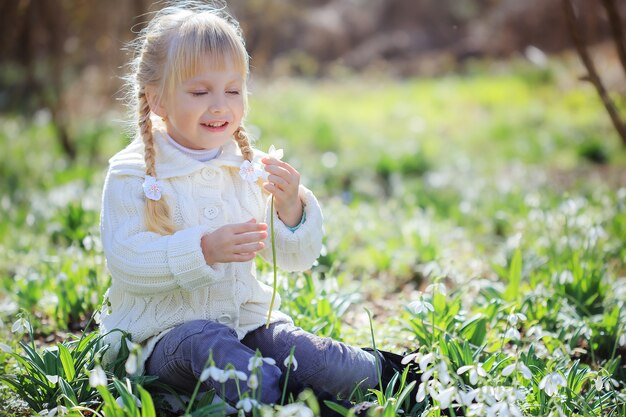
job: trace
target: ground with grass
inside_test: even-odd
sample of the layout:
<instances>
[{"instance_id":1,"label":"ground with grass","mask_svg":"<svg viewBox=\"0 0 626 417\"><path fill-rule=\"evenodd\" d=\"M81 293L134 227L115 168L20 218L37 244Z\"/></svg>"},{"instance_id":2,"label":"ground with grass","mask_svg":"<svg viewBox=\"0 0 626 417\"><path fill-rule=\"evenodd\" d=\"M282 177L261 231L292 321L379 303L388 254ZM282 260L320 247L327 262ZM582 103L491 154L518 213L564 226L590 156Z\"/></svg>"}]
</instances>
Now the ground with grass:
<instances>
[{"instance_id":1,"label":"ground with grass","mask_svg":"<svg viewBox=\"0 0 626 417\"><path fill-rule=\"evenodd\" d=\"M573 80L565 67L534 68L514 64L505 71L479 71L462 76L398 81L375 77L320 81L288 79L253 82L249 125L261 150L274 144L302 174L303 182L319 196L325 213L326 238L323 253L310 273L278 275L284 310L304 329L361 346L372 346L397 351L415 351L413 367L424 374L418 384L406 384L401 377L387 392L359 393L352 399L375 398L381 405L378 415L438 416L441 412L480 416L556 416L626 416L626 308L626 153L592 89ZM148 391L155 382L126 374L134 353L100 375L98 357L103 348L91 319L110 280L104 268L97 227L101 188L107 159L127 142L113 115L75 128L81 140L78 160L69 162L56 150L52 128L43 112L33 119L4 115L0 120L0 204L3 214L0 223L0 356L2 360L0 412L11 416L47 411L91 414L86 408L107 416L149 416L153 399ZM221 407L206 405L207 398L192 403L187 411L196 415L223 415ZM253 408L252 414L304 412L297 408ZM271 266L258 261L262 276L271 281ZM406 396L418 397L418 406L406 410ZM140 415L132 395L142 400Z\"/></svg>"}]
</instances>

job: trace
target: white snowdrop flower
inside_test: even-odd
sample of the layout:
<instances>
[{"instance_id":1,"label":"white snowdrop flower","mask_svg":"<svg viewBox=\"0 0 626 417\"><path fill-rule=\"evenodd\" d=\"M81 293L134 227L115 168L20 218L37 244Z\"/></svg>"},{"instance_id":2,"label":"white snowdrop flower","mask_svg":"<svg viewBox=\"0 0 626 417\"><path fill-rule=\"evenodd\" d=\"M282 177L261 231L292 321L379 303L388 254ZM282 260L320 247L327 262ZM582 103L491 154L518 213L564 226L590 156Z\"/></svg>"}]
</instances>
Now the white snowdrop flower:
<instances>
[{"instance_id":1,"label":"white snowdrop flower","mask_svg":"<svg viewBox=\"0 0 626 417\"><path fill-rule=\"evenodd\" d=\"M422 356L423 356L421 352L415 352L402 357L404 358L400 361L404 366L413 361L418 363Z\"/></svg>"},{"instance_id":2,"label":"white snowdrop flower","mask_svg":"<svg viewBox=\"0 0 626 417\"><path fill-rule=\"evenodd\" d=\"M264 362L265 363L271 365L275 365L276 363L274 359L272 358L266 357L254 356L249 359L248 368L248 370L251 371L257 368L262 366Z\"/></svg>"},{"instance_id":3,"label":"white snowdrop flower","mask_svg":"<svg viewBox=\"0 0 626 417\"><path fill-rule=\"evenodd\" d=\"M209 366L203 370L199 378L201 382L206 381L209 377L217 382L223 383L227 381L229 376L227 372L214 366Z\"/></svg>"},{"instance_id":4,"label":"white snowdrop flower","mask_svg":"<svg viewBox=\"0 0 626 417\"><path fill-rule=\"evenodd\" d=\"M626 333L624 334L622 334L619 338L619 345L622 346L626 346Z\"/></svg>"},{"instance_id":5,"label":"white snowdrop flower","mask_svg":"<svg viewBox=\"0 0 626 417\"><path fill-rule=\"evenodd\" d=\"M515 326L520 322L526 321L528 319L527 318L524 314L520 313L512 313L507 316L507 320L511 326Z\"/></svg>"},{"instance_id":6,"label":"white snowdrop flower","mask_svg":"<svg viewBox=\"0 0 626 417\"><path fill-rule=\"evenodd\" d=\"M460 390L457 392L458 398L460 403L465 406L468 407L473 403L473 401L477 394L477 390L471 390L467 392L465 392Z\"/></svg>"},{"instance_id":7,"label":"white snowdrop flower","mask_svg":"<svg viewBox=\"0 0 626 417\"><path fill-rule=\"evenodd\" d=\"M206 381L209 377L210 376L210 372L209 368L205 368L201 373L199 380L202 382Z\"/></svg>"},{"instance_id":8,"label":"white snowdrop flower","mask_svg":"<svg viewBox=\"0 0 626 417\"><path fill-rule=\"evenodd\" d=\"M138 356L133 352L131 352L128 357L125 363L125 369L127 373L127 374L132 375L136 374L138 369Z\"/></svg>"},{"instance_id":9,"label":"white snowdrop flower","mask_svg":"<svg viewBox=\"0 0 626 417\"><path fill-rule=\"evenodd\" d=\"M539 339L546 335L540 325L536 325L532 326L526 331L526 335L534 339Z\"/></svg>"},{"instance_id":10,"label":"white snowdrop flower","mask_svg":"<svg viewBox=\"0 0 626 417\"><path fill-rule=\"evenodd\" d=\"M298 367L298 363L294 355L290 355L285 359L284 363L283 363L286 368L288 368L291 366L293 367L293 371L296 371Z\"/></svg>"},{"instance_id":11,"label":"white snowdrop flower","mask_svg":"<svg viewBox=\"0 0 626 417\"><path fill-rule=\"evenodd\" d=\"M548 396L552 396L557 393L560 386L566 386L567 382L563 376L557 372L553 372L548 374L541 380L539 384L539 388L545 391Z\"/></svg>"},{"instance_id":12,"label":"white snowdrop flower","mask_svg":"<svg viewBox=\"0 0 626 417\"><path fill-rule=\"evenodd\" d=\"M100 323L101 325L101 319L102 313L101 315L101 310L97 310L94 315L94 322L99 325Z\"/></svg>"},{"instance_id":13,"label":"white snowdrop flower","mask_svg":"<svg viewBox=\"0 0 626 417\"><path fill-rule=\"evenodd\" d=\"M242 399L236 403L236 408L242 410L247 413L251 411L253 407L257 407L259 403L255 400L250 398L244 398Z\"/></svg>"},{"instance_id":14,"label":"white snowdrop flower","mask_svg":"<svg viewBox=\"0 0 626 417\"><path fill-rule=\"evenodd\" d=\"M105 372L99 364L89 373L89 383L91 387L103 386L107 386L107 377Z\"/></svg>"},{"instance_id":15,"label":"white snowdrop flower","mask_svg":"<svg viewBox=\"0 0 626 417\"><path fill-rule=\"evenodd\" d=\"M256 356L254 356L249 358L248 369L250 371L252 371L257 368L262 366L263 362L262 357Z\"/></svg>"},{"instance_id":16,"label":"white snowdrop flower","mask_svg":"<svg viewBox=\"0 0 626 417\"><path fill-rule=\"evenodd\" d=\"M418 315L423 313L427 313L428 311L433 312L434 308L432 304L420 297L420 299L416 301L411 302L408 306L408 307L414 314Z\"/></svg>"},{"instance_id":17,"label":"white snowdrop flower","mask_svg":"<svg viewBox=\"0 0 626 417\"><path fill-rule=\"evenodd\" d=\"M224 372L228 373L227 374L229 379L234 379L242 381L246 381L248 377L247 376L244 372L231 369Z\"/></svg>"},{"instance_id":18,"label":"white snowdrop flower","mask_svg":"<svg viewBox=\"0 0 626 417\"><path fill-rule=\"evenodd\" d=\"M502 374L505 377L511 375L515 371L520 372L524 378L528 380L532 380L532 374L530 370L524 363L520 362L516 362L509 365L503 369Z\"/></svg>"},{"instance_id":19,"label":"white snowdrop flower","mask_svg":"<svg viewBox=\"0 0 626 417\"><path fill-rule=\"evenodd\" d=\"M418 364L419 364L420 369L422 372L426 369L428 365L434 361L435 357L433 353L431 352L421 357Z\"/></svg>"},{"instance_id":20,"label":"white snowdrop flower","mask_svg":"<svg viewBox=\"0 0 626 417\"><path fill-rule=\"evenodd\" d=\"M518 362L518 368L523 377L527 379L528 380L532 380L532 373L530 369L523 363L522 362Z\"/></svg>"},{"instance_id":21,"label":"white snowdrop flower","mask_svg":"<svg viewBox=\"0 0 626 417\"><path fill-rule=\"evenodd\" d=\"M51 383L53 384L57 384L59 379L59 376L57 375L45 375L46 379Z\"/></svg>"},{"instance_id":22,"label":"white snowdrop flower","mask_svg":"<svg viewBox=\"0 0 626 417\"><path fill-rule=\"evenodd\" d=\"M256 374L251 374L247 382L247 386L251 389L254 390L258 388L259 383L258 378Z\"/></svg>"},{"instance_id":23,"label":"white snowdrop flower","mask_svg":"<svg viewBox=\"0 0 626 417\"><path fill-rule=\"evenodd\" d=\"M432 397L439 402L441 409L445 409L449 408L454 398L457 391L456 387L453 386L438 392Z\"/></svg>"},{"instance_id":24,"label":"white snowdrop flower","mask_svg":"<svg viewBox=\"0 0 626 417\"><path fill-rule=\"evenodd\" d=\"M32 334L32 327L30 323L25 318L21 317L13 323L12 328L12 332L15 333L22 334L27 332L31 332Z\"/></svg>"},{"instance_id":25,"label":"white snowdrop flower","mask_svg":"<svg viewBox=\"0 0 626 417\"><path fill-rule=\"evenodd\" d=\"M7 353L12 353L13 351L13 349L9 346L3 343L0 343L0 350L1 350Z\"/></svg>"},{"instance_id":26,"label":"white snowdrop flower","mask_svg":"<svg viewBox=\"0 0 626 417\"><path fill-rule=\"evenodd\" d=\"M488 407L486 411L486 416L489 417L523 417L523 416L520 410L517 406L506 401L502 401L494 404Z\"/></svg>"},{"instance_id":27,"label":"white snowdrop flower","mask_svg":"<svg viewBox=\"0 0 626 417\"><path fill-rule=\"evenodd\" d=\"M436 368L432 367L427 370L423 372L421 377L421 381L424 382L428 381L432 376Z\"/></svg>"},{"instance_id":28,"label":"white snowdrop flower","mask_svg":"<svg viewBox=\"0 0 626 417\"><path fill-rule=\"evenodd\" d=\"M268 152L269 157L279 160L280 160L283 158L284 154L283 149L276 149L274 145L272 144L269 149Z\"/></svg>"},{"instance_id":29,"label":"white snowdrop flower","mask_svg":"<svg viewBox=\"0 0 626 417\"><path fill-rule=\"evenodd\" d=\"M431 397L435 398L439 395L437 394L445 388L443 386L439 381L435 380L429 380L427 384L426 388L428 392Z\"/></svg>"},{"instance_id":30,"label":"white snowdrop flower","mask_svg":"<svg viewBox=\"0 0 626 417\"><path fill-rule=\"evenodd\" d=\"M445 285L443 283L437 282L438 283L429 284L431 285L427 286L425 292L428 293L433 293L431 294L439 293L443 295L447 295L447 289Z\"/></svg>"},{"instance_id":31,"label":"white snowdrop flower","mask_svg":"<svg viewBox=\"0 0 626 417\"><path fill-rule=\"evenodd\" d=\"M573 283L574 279L573 274L570 270L564 270L559 274L558 281L561 285L570 284L568 283Z\"/></svg>"},{"instance_id":32,"label":"white snowdrop flower","mask_svg":"<svg viewBox=\"0 0 626 417\"><path fill-rule=\"evenodd\" d=\"M467 411L468 416L472 416L481 417L485 416L487 412L487 405L483 403L474 403L469 406L469 407Z\"/></svg>"},{"instance_id":33,"label":"white snowdrop flower","mask_svg":"<svg viewBox=\"0 0 626 417\"><path fill-rule=\"evenodd\" d=\"M521 339L521 335L519 331L515 328L509 328L505 334L504 337L512 340L519 340Z\"/></svg>"},{"instance_id":34,"label":"white snowdrop flower","mask_svg":"<svg viewBox=\"0 0 626 417\"><path fill-rule=\"evenodd\" d=\"M590 340L592 336L593 332L591 328L587 325L585 324L581 326L580 330L580 334L584 336L587 340Z\"/></svg>"},{"instance_id":35,"label":"white snowdrop flower","mask_svg":"<svg viewBox=\"0 0 626 417\"><path fill-rule=\"evenodd\" d=\"M595 380L594 382L596 390L600 393L603 389L603 378L599 375L598 375Z\"/></svg>"},{"instance_id":36,"label":"white snowdrop flower","mask_svg":"<svg viewBox=\"0 0 626 417\"><path fill-rule=\"evenodd\" d=\"M291 403L293 404L288 404L284 406L280 409L276 415L276 417L314 417L314 412L305 405L301 403Z\"/></svg>"},{"instance_id":37,"label":"white snowdrop flower","mask_svg":"<svg viewBox=\"0 0 626 417\"><path fill-rule=\"evenodd\" d=\"M439 371L438 378L444 385L448 385L451 381L448 371L447 364L443 361L441 361L438 365Z\"/></svg>"},{"instance_id":38,"label":"white snowdrop flower","mask_svg":"<svg viewBox=\"0 0 626 417\"><path fill-rule=\"evenodd\" d=\"M603 378L599 374L594 383L597 391L599 392L604 391L608 391L613 390L619 387L619 382L612 378L608 377Z\"/></svg>"},{"instance_id":39,"label":"white snowdrop flower","mask_svg":"<svg viewBox=\"0 0 626 417\"><path fill-rule=\"evenodd\" d=\"M125 407L124 402L122 396L120 396L116 398L116 402L118 406L122 409L126 408ZM127 395L131 395L131 396L135 402L135 405L140 408L142 407L141 401L133 394L125 394Z\"/></svg>"},{"instance_id":40,"label":"white snowdrop flower","mask_svg":"<svg viewBox=\"0 0 626 417\"><path fill-rule=\"evenodd\" d=\"M416 401L419 403L423 402L425 400L426 392L426 388L427 382L422 382L418 388L416 396Z\"/></svg>"},{"instance_id":41,"label":"white snowdrop flower","mask_svg":"<svg viewBox=\"0 0 626 417\"><path fill-rule=\"evenodd\" d=\"M487 375L486 371L482 367L482 363L478 363L477 365L468 365L460 367L457 371L457 374L461 375L464 373L469 371L469 380L472 385L476 385L479 376L486 377Z\"/></svg>"},{"instance_id":42,"label":"white snowdrop flower","mask_svg":"<svg viewBox=\"0 0 626 417\"><path fill-rule=\"evenodd\" d=\"M516 368L516 362L505 367L502 372L502 376L506 377L513 373L513 372Z\"/></svg>"}]
</instances>

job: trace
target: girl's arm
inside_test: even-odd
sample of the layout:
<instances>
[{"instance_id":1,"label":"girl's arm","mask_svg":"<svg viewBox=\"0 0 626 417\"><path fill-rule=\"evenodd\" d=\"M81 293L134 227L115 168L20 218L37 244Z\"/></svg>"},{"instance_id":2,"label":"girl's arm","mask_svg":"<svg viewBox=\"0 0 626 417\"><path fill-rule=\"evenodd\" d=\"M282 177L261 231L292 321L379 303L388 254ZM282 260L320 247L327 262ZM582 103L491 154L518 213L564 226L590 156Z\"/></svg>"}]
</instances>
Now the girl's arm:
<instances>
[{"instance_id":1,"label":"girl's arm","mask_svg":"<svg viewBox=\"0 0 626 417\"><path fill-rule=\"evenodd\" d=\"M313 193L301 184L298 191L299 198L303 205L305 220L295 231L290 230L279 218L275 209L274 214L274 227L277 261L277 266L286 271L303 271L309 269L321 253L323 233L323 218L320 206ZM265 241L265 249L258 252L263 258L270 262L272 261L271 235ZM270 206L271 194L267 199L265 221L269 226L271 219Z\"/></svg>"},{"instance_id":2,"label":"girl's arm","mask_svg":"<svg viewBox=\"0 0 626 417\"><path fill-rule=\"evenodd\" d=\"M201 247L201 239L208 231L205 225L184 229L167 236L145 231L144 224L144 198L141 178L128 176L120 177L109 175L105 183L101 216L101 232L103 248L109 270L116 281L121 282L132 292L143 294L150 294L168 292L177 286L192 291L199 287L208 285L224 278L224 265L218 263L211 266L207 265Z\"/></svg>"}]
</instances>

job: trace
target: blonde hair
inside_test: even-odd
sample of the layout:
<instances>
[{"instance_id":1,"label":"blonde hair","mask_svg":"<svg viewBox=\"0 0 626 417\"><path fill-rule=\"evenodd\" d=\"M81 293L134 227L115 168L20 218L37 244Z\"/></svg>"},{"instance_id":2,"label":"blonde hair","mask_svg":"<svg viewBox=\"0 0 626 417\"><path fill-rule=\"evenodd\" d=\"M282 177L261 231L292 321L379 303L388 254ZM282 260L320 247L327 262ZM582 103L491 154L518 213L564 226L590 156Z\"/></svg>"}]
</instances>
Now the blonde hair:
<instances>
[{"instance_id":1,"label":"blonde hair","mask_svg":"<svg viewBox=\"0 0 626 417\"><path fill-rule=\"evenodd\" d=\"M246 82L249 71L249 60L242 34L238 23L221 8L195 1L177 1L159 10L131 45L135 55L131 65L130 75L126 79L127 92L144 145L146 175L158 178L155 161L157 149L154 142L152 124L150 117L151 110L146 93L146 87L150 87L157 92L157 102L165 95L170 93L176 85L196 75L202 60L209 56L216 69L222 69L226 64L227 59L231 59L236 69L242 73L244 80L244 118L247 107ZM157 201L146 198L145 207L145 226L148 230L165 235L175 233L176 227L171 216L170 208L164 196ZM242 123L236 131L234 137L245 159L252 161L252 150L249 137Z\"/></svg>"}]
</instances>

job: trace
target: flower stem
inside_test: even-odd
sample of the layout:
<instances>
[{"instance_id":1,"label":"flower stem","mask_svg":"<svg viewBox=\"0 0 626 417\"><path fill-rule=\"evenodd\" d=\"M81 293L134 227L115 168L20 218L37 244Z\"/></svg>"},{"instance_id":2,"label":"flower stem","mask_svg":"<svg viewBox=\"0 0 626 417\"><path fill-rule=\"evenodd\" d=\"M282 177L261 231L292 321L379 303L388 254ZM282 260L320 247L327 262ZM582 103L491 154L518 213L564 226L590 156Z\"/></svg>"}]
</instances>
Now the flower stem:
<instances>
[{"instance_id":1,"label":"flower stem","mask_svg":"<svg viewBox=\"0 0 626 417\"><path fill-rule=\"evenodd\" d=\"M274 198L273 194L271 199L270 214L271 212L270 221L271 245L272 251L273 275L273 290L269 308L268 316L266 326L266 328L269 328L273 306L275 301L277 290L277 277L276 254L275 245L274 222Z\"/></svg>"}]
</instances>

